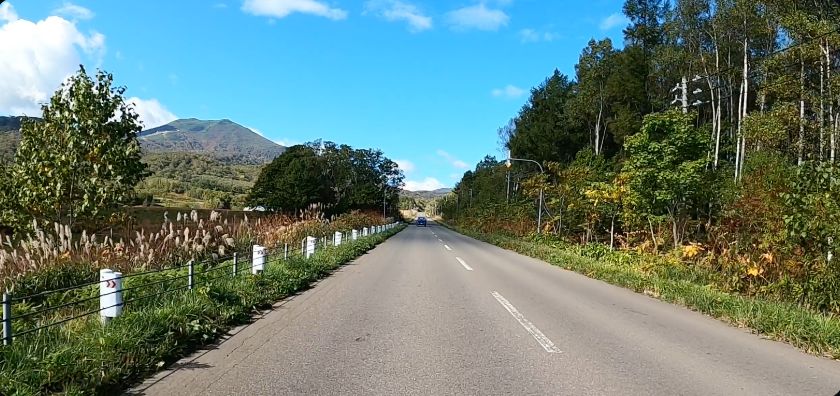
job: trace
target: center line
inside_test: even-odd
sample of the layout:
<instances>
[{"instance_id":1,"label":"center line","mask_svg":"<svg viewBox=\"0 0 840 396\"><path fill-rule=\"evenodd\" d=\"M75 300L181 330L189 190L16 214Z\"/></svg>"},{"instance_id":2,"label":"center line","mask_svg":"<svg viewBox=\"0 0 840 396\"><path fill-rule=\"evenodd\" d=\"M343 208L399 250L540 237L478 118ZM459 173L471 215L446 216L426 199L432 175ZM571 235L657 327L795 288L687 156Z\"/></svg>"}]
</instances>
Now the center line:
<instances>
[{"instance_id":1,"label":"center line","mask_svg":"<svg viewBox=\"0 0 840 396\"><path fill-rule=\"evenodd\" d=\"M526 329L548 353L562 353L549 338L544 335L541 331L528 320L507 300L503 296L494 290L492 294L501 305Z\"/></svg>"},{"instance_id":2,"label":"center line","mask_svg":"<svg viewBox=\"0 0 840 396\"><path fill-rule=\"evenodd\" d=\"M452 251L452 250L448 245L444 245L444 246L447 250Z\"/></svg>"},{"instance_id":3,"label":"center line","mask_svg":"<svg viewBox=\"0 0 840 396\"><path fill-rule=\"evenodd\" d=\"M467 270L469 271L473 271L473 267L472 269L469 265L467 265L465 261L459 257L456 257L457 261Z\"/></svg>"}]
</instances>

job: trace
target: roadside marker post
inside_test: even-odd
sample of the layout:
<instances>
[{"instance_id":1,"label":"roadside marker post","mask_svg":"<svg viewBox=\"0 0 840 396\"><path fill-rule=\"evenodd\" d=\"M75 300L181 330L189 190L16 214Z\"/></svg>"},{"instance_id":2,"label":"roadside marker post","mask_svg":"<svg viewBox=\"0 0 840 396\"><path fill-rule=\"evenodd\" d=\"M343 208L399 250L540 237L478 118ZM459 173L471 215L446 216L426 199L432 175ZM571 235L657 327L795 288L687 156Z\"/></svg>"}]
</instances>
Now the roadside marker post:
<instances>
[{"instance_id":1,"label":"roadside marker post","mask_svg":"<svg viewBox=\"0 0 840 396\"><path fill-rule=\"evenodd\" d=\"M12 310L11 303L11 296L7 291L3 293L2 303L3 305L2 309L3 331L3 345L11 345L12 341L12 318L11 314Z\"/></svg>"},{"instance_id":2,"label":"roadside marker post","mask_svg":"<svg viewBox=\"0 0 840 396\"><path fill-rule=\"evenodd\" d=\"M238 256L237 252L234 252L233 255L233 276L236 276L238 272Z\"/></svg>"},{"instance_id":3,"label":"roadside marker post","mask_svg":"<svg viewBox=\"0 0 840 396\"><path fill-rule=\"evenodd\" d=\"M315 237L307 236L306 241L305 239L306 245L305 256L307 259L314 255L315 251L316 239Z\"/></svg>"},{"instance_id":4,"label":"roadside marker post","mask_svg":"<svg viewBox=\"0 0 840 396\"><path fill-rule=\"evenodd\" d=\"M288 243L285 243L284 246L284 260L287 260L288 258Z\"/></svg>"},{"instance_id":5,"label":"roadside marker post","mask_svg":"<svg viewBox=\"0 0 840 396\"><path fill-rule=\"evenodd\" d=\"M110 269L100 269L100 316L103 324L108 324L114 318L118 317L122 312L123 305L122 286L122 273L114 271Z\"/></svg>"},{"instance_id":6,"label":"roadside marker post","mask_svg":"<svg viewBox=\"0 0 840 396\"><path fill-rule=\"evenodd\" d=\"M188 263L188 290L192 290L194 286L194 260L189 260Z\"/></svg>"},{"instance_id":7,"label":"roadside marker post","mask_svg":"<svg viewBox=\"0 0 840 396\"><path fill-rule=\"evenodd\" d=\"M263 246L259 245L253 245L252 254L252 274L257 275L264 271L265 267L265 259L267 248Z\"/></svg>"}]
</instances>

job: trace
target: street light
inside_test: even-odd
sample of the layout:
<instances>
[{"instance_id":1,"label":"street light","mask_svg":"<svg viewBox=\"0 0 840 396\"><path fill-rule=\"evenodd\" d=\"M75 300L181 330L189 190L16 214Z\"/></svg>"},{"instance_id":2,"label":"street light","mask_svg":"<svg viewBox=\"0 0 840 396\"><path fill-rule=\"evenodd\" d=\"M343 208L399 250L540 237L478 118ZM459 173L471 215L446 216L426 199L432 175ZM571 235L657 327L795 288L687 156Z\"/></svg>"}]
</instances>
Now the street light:
<instances>
[{"instance_id":1,"label":"street light","mask_svg":"<svg viewBox=\"0 0 840 396\"><path fill-rule=\"evenodd\" d=\"M539 195L539 200L538 207L539 205L537 224L537 234L541 234L541 218L543 210L543 205L544 195L543 188L541 185ZM512 165L512 161L528 162L536 164L539 168L542 175L545 173L543 168L541 164L534 160L527 159L511 158L509 153L506 163L506 167L510 168Z\"/></svg>"}]
</instances>

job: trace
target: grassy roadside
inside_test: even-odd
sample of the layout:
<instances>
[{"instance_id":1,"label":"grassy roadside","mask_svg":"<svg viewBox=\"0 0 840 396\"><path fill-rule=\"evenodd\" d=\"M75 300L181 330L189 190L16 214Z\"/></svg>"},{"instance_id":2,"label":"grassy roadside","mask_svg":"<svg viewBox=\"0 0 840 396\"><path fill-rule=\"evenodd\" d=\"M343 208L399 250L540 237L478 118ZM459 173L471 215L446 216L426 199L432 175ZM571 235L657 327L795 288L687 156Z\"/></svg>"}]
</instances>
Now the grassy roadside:
<instances>
[{"instance_id":1,"label":"grassy roadside","mask_svg":"<svg viewBox=\"0 0 840 396\"><path fill-rule=\"evenodd\" d=\"M840 360L840 318L804 308L792 303L750 297L724 292L713 286L709 279L710 274L685 266L680 267L669 265L651 266L625 252L606 252L598 258L585 257L561 245L544 242L535 242L507 236L479 233L441 222L445 226L465 235L523 254L578 273L657 298L664 301L681 305L716 318L738 327L746 328L774 340L787 342L809 353Z\"/></svg>"},{"instance_id":2,"label":"grassy roadside","mask_svg":"<svg viewBox=\"0 0 840 396\"><path fill-rule=\"evenodd\" d=\"M245 270L237 277L217 276L212 273L196 280L196 288L191 292L180 292L139 300L123 315L105 327L100 324L98 316L94 315L17 339L10 347L0 347L0 395L59 394L111 394L116 393L201 346L213 342L233 326L249 321L252 314L291 294L309 287L313 282L328 275L333 270L370 250L404 228L400 226L394 229L321 251L308 260L297 257L285 261L272 259L261 276L252 276ZM177 279L181 274L177 271L155 274L155 279L132 279L133 282L160 282L161 275Z\"/></svg>"}]
</instances>

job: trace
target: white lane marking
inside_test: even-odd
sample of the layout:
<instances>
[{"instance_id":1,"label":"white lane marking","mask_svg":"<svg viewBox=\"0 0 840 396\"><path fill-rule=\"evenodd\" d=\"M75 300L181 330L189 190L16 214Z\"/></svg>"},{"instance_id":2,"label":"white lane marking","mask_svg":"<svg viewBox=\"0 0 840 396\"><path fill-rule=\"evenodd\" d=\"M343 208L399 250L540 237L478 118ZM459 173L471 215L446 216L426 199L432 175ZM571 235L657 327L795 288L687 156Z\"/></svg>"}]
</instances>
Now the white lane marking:
<instances>
[{"instance_id":1,"label":"white lane marking","mask_svg":"<svg viewBox=\"0 0 840 396\"><path fill-rule=\"evenodd\" d=\"M459 257L456 257L456 260L468 271L473 271L473 267L472 269L464 260Z\"/></svg>"},{"instance_id":2,"label":"white lane marking","mask_svg":"<svg viewBox=\"0 0 840 396\"><path fill-rule=\"evenodd\" d=\"M452 250L448 245L444 245L444 246L447 250L452 251Z\"/></svg>"},{"instance_id":3,"label":"white lane marking","mask_svg":"<svg viewBox=\"0 0 840 396\"><path fill-rule=\"evenodd\" d=\"M548 353L562 353L549 338L544 335L541 331L528 320L506 299L502 295L495 291L491 293L501 305L526 329Z\"/></svg>"}]
</instances>

